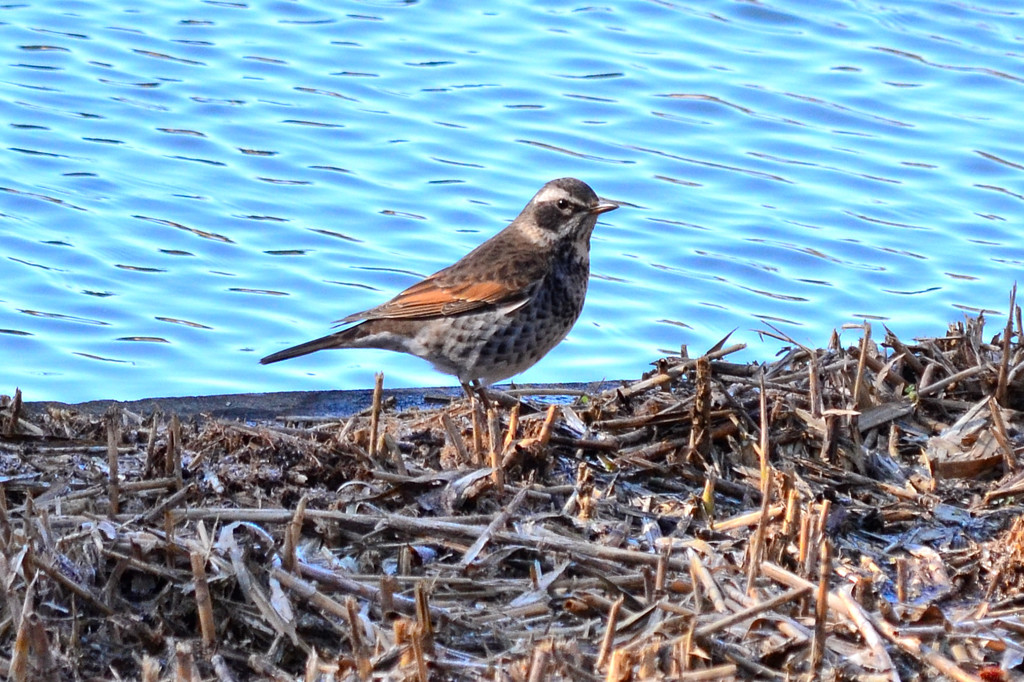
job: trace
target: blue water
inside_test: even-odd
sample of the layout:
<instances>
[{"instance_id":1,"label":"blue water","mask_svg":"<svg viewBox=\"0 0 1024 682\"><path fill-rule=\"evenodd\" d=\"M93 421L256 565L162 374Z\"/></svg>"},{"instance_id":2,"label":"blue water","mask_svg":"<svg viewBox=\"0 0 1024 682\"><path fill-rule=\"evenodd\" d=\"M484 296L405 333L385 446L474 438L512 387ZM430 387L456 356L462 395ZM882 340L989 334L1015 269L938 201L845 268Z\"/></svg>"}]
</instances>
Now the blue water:
<instances>
[{"instance_id":1,"label":"blue water","mask_svg":"<svg viewBox=\"0 0 1024 682\"><path fill-rule=\"evenodd\" d=\"M546 180L576 175L624 207L603 217L594 236L591 290L582 318L566 341L519 381L580 381L636 377L664 351L702 352L735 327L734 340L751 344L743 359L769 358L781 345L758 334L769 323L803 344L822 346L834 327L870 319L879 337L883 322L903 337L942 334L948 323L984 308L997 323L1024 262L1021 234L1024 203L1024 17L1019 2L668 2L536 3L346 2L27 2L0 7L0 394L21 387L30 401L371 387L373 372L384 369L388 386L454 384L419 359L378 351L333 351L263 368L256 361L267 353L329 332L332 320L376 304L462 255L506 224Z\"/></svg>"}]
</instances>

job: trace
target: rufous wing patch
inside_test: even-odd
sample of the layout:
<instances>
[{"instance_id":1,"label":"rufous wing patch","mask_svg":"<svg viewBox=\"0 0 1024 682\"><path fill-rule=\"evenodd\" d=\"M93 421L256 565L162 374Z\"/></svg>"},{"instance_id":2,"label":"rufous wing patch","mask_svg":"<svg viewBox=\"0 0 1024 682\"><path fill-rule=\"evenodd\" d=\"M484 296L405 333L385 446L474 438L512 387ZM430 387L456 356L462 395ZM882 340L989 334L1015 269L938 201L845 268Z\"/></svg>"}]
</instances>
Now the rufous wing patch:
<instances>
[{"instance_id":1,"label":"rufous wing patch","mask_svg":"<svg viewBox=\"0 0 1024 682\"><path fill-rule=\"evenodd\" d=\"M509 289L508 283L492 280L454 283L450 286L440 286L435 278L428 278L405 290L393 299L375 308L345 318L338 322L342 324L362 319L401 318L420 318L453 315L505 301L525 292Z\"/></svg>"}]
</instances>

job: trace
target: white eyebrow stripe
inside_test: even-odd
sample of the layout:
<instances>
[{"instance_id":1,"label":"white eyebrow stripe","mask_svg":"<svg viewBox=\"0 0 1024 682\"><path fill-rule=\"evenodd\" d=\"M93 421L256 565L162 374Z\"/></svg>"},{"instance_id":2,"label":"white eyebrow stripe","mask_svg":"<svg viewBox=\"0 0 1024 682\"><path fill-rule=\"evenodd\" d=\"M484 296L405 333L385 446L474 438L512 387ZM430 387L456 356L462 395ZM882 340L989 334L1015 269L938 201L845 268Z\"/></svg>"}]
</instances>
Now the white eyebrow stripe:
<instances>
[{"instance_id":1,"label":"white eyebrow stripe","mask_svg":"<svg viewBox=\"0 0 1024 682\"><path fill-rule=\"evenodd\" d=\"M564 198L567 196L565 191L558 187L547 187L543 189L536 195L535 200L538 203L554 200L556 198Z\"/></svg>"}]
</instances>

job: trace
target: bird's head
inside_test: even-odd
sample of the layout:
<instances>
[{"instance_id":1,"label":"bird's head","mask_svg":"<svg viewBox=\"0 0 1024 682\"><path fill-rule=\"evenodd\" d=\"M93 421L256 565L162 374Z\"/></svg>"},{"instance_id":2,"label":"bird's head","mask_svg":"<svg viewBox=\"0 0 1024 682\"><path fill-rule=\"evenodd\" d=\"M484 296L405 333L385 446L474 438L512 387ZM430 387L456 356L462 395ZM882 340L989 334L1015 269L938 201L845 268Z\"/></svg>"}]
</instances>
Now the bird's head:
<instances>
[{"instance_id":1,"label":"bird's head","mask_svg":"<svg viewBox=\"0 0 1024 682\"><path fill-rule=\"evenodd\" d=\"M589 239L599 215L618 208L618 204L600 198L586 183L574 178L560 178L546 183L529 202L515 221L528 239L540 246L549 247L561 242L573 242L585 248L589 246Z\"/></svg>"}]
</instances>

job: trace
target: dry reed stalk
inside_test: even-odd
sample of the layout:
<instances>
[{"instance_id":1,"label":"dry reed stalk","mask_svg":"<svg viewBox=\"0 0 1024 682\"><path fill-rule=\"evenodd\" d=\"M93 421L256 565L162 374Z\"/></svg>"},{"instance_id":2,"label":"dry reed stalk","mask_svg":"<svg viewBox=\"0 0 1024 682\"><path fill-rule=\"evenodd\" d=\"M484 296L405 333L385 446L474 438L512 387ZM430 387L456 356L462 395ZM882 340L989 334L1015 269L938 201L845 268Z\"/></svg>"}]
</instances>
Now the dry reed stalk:
<instances>
[{"instance_id":1,"label":"dry reed stalk","mask_svg":"<svg viewBox=\"0 0 1024 682\"><path fill-rule=\"evenodd\" d=\"M960 682L983 682L983 678L972 674L964 670L954 662L936 652L925 648L919 639L902 635L899 629L882 619L877 618L872 621L874 625L884 636L906 652L946 678Z\"/></svg>"},{"instance_id":2,"label":"dry reed stalk","mask_svg":"<svg viewBox=\"0 0 1024 682\"><path fill-rule=\"evenodd\" d=\"M359 417L357 415L351 417L345 421L341 429L334 434L333 439L338 443L344 443L349 435L355 427Z\"/></svg>"},{"instance_id":3,"label":"dry reed stalk","mask_svg":"<svg viewBox=\"0 0 1024 682\"><path fill-rule=\"evenodd\" d=\"M305 521L305 516L308 503L308 494L301 497L290 520L289 521L285 531L284 546L282 552L282 564L287 571L294 572L296 568L296 551L301 537L302 527Z\"/></svg>"},{"instance_id":4,"label":"dry reed stalk","mask_svg":"<svg viewBox=\"0 0 1024 682\"><path fill-rule=\"evenodd\" d=\"M520 489L511 502L500 512L467 550L459 564L460 568L464 571L476 558L486 545L495 531L503 527L516 512L526 498L529 489L524 487Z\"/></svg>"},{"instance_id":5,"label":"dry reed stalk","mask_svg":"<svg viewBox=\"0 0 1024 682\"><path fill-rule=\"evenodd\" d=\"M1024 324L1022 324L1022 311L1020 306L1011 307L1011 312L1014 316L1016 324L1016 335L1018 340L1017 347L1018 350L1024 348ZM1017 282L1014 282L1013 288L1013 292L1016 292Z\"/></svg>"},{"instance_id":6,"label":"dry reed stalk","mask_svg":"<svg viewBox=\"0 0 1024 682\"><path fill-rule=\"evenodd\" d=\"M411 546L405 545L399 550L398 563L396 573L402 576L409 576L412 572L414 550Z\"/></svg>"},{"instance_id":7,"label":"dry reed stalk","mask_svg":"<svg viewBox=\"0 0 1024 682\"><path fill-rule=\"evenodd\" d=\"M996 398L989 398L988 405L992 421L992 431L1003 457L1006 474L1013 474L1017 472L1019 468L1017 464L1014 448L1010 441L1006 428L999 403Z\"/></svg>"},{"instance_id":8,"label":"dry reed stalk","mask_svg":"<svg viewBox=\"0 0 1024 682\"><path fill-rule=\"evenodd\" d=\"M541 446L546 447L549 443L551 438L551 434L555 420L559 412L558 406L554 404L548 406L548 409L538 437L538 441Z\"/></svg>"},{"instance_id":9,"label":"dry reed stalk","mask_svg":"<svg viewBox=\"0 0 1024 682\"><path fill-rule=\"evenodd\" d=\"M871 326L869 322L864 322L862 327L863 333L859 349L859 354L856 372L854 378L852 405L852 409L858 409L862 406L861 399L861 390L864 383L864 373L871 336Z\"/></svg>"},{"instance_id":10,"label":"dry reed stalk","mask_svg":"<svg viewBox=\"0 0 1024 682\"><path fill-rule=\"evenodd\" d=\"M704 481L701 494L701 508L706 518L710 530L719 530L715 518L714 494L716 479L714 473L709 471Z\"/></svg>"},{"instance_id":11,"label":"dry reed stalk","mask_svg":"<svg viewBox=\"0 0 1024 682\"><path fill-rule=\"evenodd\" d=\"M482 401L474 394L470 401L470 406L472 417L473 453L472 463L477 466L481 466L485 464L484 450L484 440L483 425L485 421Z\"/></svg>"},{"instance_id":12,"label":"dry reed stalk","mask_svg":"<svg viewBox=\"0 0 1024 682\"><path fill-rule=\"evenodd\" d=\"M708 649L719 656L730 659L741 669L747 672L752 678L760 680L777 680L781 682L789 677L773 669L754 660L750 653L738 645L708 637L705 643Z\"/></svg>"},{"instance_id":13,"label":"dry reed stalk","mask_svg":"<svg viewBox=\"0 0 1024 682\"><path fill-rule=\"evenodd\" d=\"M707 356L702 356L696 360L695 369L695 396L691 410L691 426L688 447L690 460L708 461L711 453L712 440L711 413L711 366ZM670 463L675 459L674 454L669 459Z\"/></svg>"},{"instance_id":14,"label":"dry reed stalk","mask_svg":"<svg viewBox=\"0 0 1024 682\"><path fill-rule=\"evenodd\" d=\"M909 562L905 556L896 557L896 587L897 599L899 603L904 604L908 603L908 589Z\"/></svg>"},{"instance_id":15,"label":"dry reed stalk","mask_svg":"<svg viewBox=\"0 0 1024 682\"><path fill-rule=\"evenodd\" d=\"M843 590L829 595L829 604L831 609L833 596L838 597L838 601L843 607L837 610L845 614L853 623L869 649L874 660L874 667L883 674L887 674L892 682L898 682L900 678L896 669L885 647L875 623L851 596L848 591Z\"/></svg>"},{"instance_id":16,"label":"dry reed stalk","mask_svg":"<svg viewBox=\"0 0 1024 682\"><path fill-rule=\"evenodd\" d=\"M395 467L396 471L400 476L407 477L409 474L400 448L394 438L386 428L380 435L378 453L383 449L391 456L391 460Z\"/></svg>"},{"instance_id":17,"label":"dry reed stalk","mask_svg":"<svg viewBox=\"0 0 1024 682\"><path fill-rule=\"evenodd\" d=\"M304 577L314 581L318 584L376 603L381 603L380 589L360 582L330 569L305 563L299 561L299 570ZM402 613L415 614L418 607L415 599L399 594L393 594L393 609ZM453 619L452 613L448 610L439 606L430 605L430 613L432 617L442 623L450 623Z\"/></svg>"},{"instance_id":18,"label":"dry reed stalk","mask_svg":"<svg viewBox=\"0 0 1024 682\"><path fill-rule=\"evenodd\" d=\"M488 465L492 468L491 477L497 494L501 496L504 492L505 477L501 459L501 432L500 419L497 410L493 408L488 408L487 413L488 435Z\"/></svg>"},{"instance_id":19,"label":"dry reed stalk","mask_svg":"<svg viewBox=\"0 0 1024 682\"><path fill-rule=\"evenodd\" d=\"M823 412L823 407L821 385L818 365L819 365L817 354L815 350L809 350L809 359L807 364L808 372L808 391L809 389L808 399L811 415L814 419L820 419Z\"/></svg>"},{"instance_id":20,"label":"dry reed stalk","mask_svg":"<svg viewBox=\"0 0 1024 682\"><path fill-rule=\"evenodd\" d=\"M140 522L151 523L182 502L190 493L194 492L194 486L191 484L164 498L154 507L129 519L126 525L134 525ZM173 479L156 479L164 484L156 488L174 489L177 481ZM122 491L136 491L137 489L129 482L122 486Z\"/></svg>"},{"instance_id":21,"label":"dry reed stalk","mask_svg":"<svg viewBox=\"0 0 1024 682\"><path fill-rule=\"evenodd\" d=\"M999 366L995 394L995 400L999 405L1007 406L1008 382L1008 371L1011 352L1011 339L1013 335L1013 327L1017 286L1016 281L1011 290L1007 320L1003 332L1001 341L1002 351Z\"/></svg>"},{"instance_id":22,"label":"dry reed stalk","mask_svg":"<svg viewBox=\"0 0 1024 682\"><path fill-rule=\"evenodd\" d=\"M802 520L801 513L800 492L794 488L790 488L786 496L786 502L781 535L775 545L774 560L779 563L789 550L789 546L797 539Z\"/></svg>"},{"instance_id":23,"label":"dry reed stalk","mask_svg":"<svg viewBox=\"0 0 1024 682\"><path fill-rule=\"evenodd\" d=\"M694 585L695 591L697 584L701 585L705 596L710 600L716 612L723 613L728 610L726 604L725 599L719 587L712 577L711 573L706 566L695 553L691 555L689 565L695 574Z\"/></svg>"},{"instance_id":24,"label":"dry reed stalk","mask_svg":"<svg viewBox=\"0 0 1024 682\"><path fill-rule=\"evenodd\" d=\"M430 682L429 670L424 649L424 642L423 637L414 635L411 641L411 646L416 675L417 682Z\"/></svg>"},{"instance_id":25,"label":"dry reed stalk","mask_svg":"<svg viewBox=\"0 0 1024 682\"><path fill-rule=\"evenodd\" d=\"M164 543L167 550L164 555L166 568L171 569L174 567L174 558L175 552L171 550L176 546L175 529L175 524L173 514L173 510L169 509L163 512L164 538Z\"/></svg>"},{"instance_id":26,"label":"dry reed stalk","mask_svg":"<svg viewBox=\"0 0 1024 682\"><path fill-rule=\"evenodd\" d=\"M394 646L400 651L399 666L402 668L406 668L415 663L412 631L415 627L414 622L407 618L397 618L392 623L392 637L394 642Z\"/></svg>"},{"instance_id":27,"label":"dry reed stalk","mask_svg":"<svg viewBox=\"0 0 1024 682\"><path fill-rule=\"evenodd\" d=\"M17 623L16 634L11 650L8 668L8 679L12 682L25 682L29 680L31 660L31 638L29 630L29 614L33 612L36 580L29 580L23 599L19 601L16 594L13 590L8 593L15 599L8 599L8 608L12 622Z\"/></svg>"},{"instance_id":28,"label":"dry reed stalk","mask_svg":"<svg viewBox=\"0 0 1024 682\"><path fill-rule=\"evenodd\" d=\"M672 671L676 674L681 675L686 671L690 671L693 664L692 658L693 656L694 632L697 622L697 618L692 618L688 624L684 635L680 637L676 647L673 649L674 657L677 670Z\"/></svg>"},{"instance_id":29,"label":"dry reed stalk","mask_svg":"<svg viewBox=\"0 0 1024 682\"><path fill-rule=\"evenodd\" d=\"M902 356L904 360L918 378L918 384L926 369L924 364L917 354L905 345L893 332L883 325L886 332L886 336L885 343L891 347L898 354Z\"/></svg>"},{"instance_id":30,"label":"dry reed stalk","mask_svg":"<svg viewBox=\"0 0 1024 682\"><path fill-rule=\"evenodd\" d=\"M284 616L277 610L259 582L255 578L245 563L242 550L232 536L232 528L228 526L221 530L220 538L217 543L226 548L232 569L239 588L244 597L255 606L267 624L273 628L280 636L285 637L295 646L299 647L308 653L309 645L299 639L293 622L285 620Z\"/></svg>"},{"instance_id":31,"label":"dry reed stalk","mask_svg":"<svg viewBox=\"0 0 1024 682\"><path fill-rule=\"evenodd\" d=\"M372 461L376 461L377 457L378 439L379 425L382 408L382 393L384 376L382 372L375 373L375 381L372 400L368 455Z\"/></svg>"},{"instance_id":32,"label":"dry reed stalk","mask_svg":"<svg viewBox=\"0 0 1024 682\"><path fill-rule=\"evenodd\" d=\"M659 560L656 566L655 578L653 588L653 598L658 599L663 595L665 587L666 577L668 570L669 560L671 556L672 548L671 543L666 542L663 545L659 554Z\"/></svg>"},{"instance_id":33,"label":"dry reed stalk","mask_svg":"<svg viewBox=\"0 0 1024 682\"><path fill-rule=\"evenodd\" d=\"M314 648L307 657L305 664L305 669L303 678L303 682L316 682L320 669L320 658L318 653Z\"/></svg>"},{"instance_id":34,"label":"dry reed stalk","mask_svg":"<svg viewBox=\"0 0 1024 682\"><path fill-rule=\"evenodd\" d=\"M180 489L184 486L183 479L182 454L182 427L180 419L177 414L173 414L171 421L171 433L173 437L173 446L169 451L171 471L167 474L174 476L176 480L176 488Z\"/></svg>"},{"instance_id":35,"label":"dry reed stalk","mask_svg":"<svg viewBox=\"0 0 1024 682\"><path fill-rule=\"evenodd\" d=\"M748 594L753 595L758 574L758 569L764 550L768 528L772 518L770 501L772 489L772 478L769 476L764 479L765 483L762 487L762 503L758 519L748 553L747 579L746 588ZM781 513L781 507L775 508Z\"/></svg>"},{"instance_id":36,"label":"dry reed stalk","mask_svg":"<svg viewBox=\"0 0 1024 682\"><path fill-rule=\"evenodd\" d=\"M686 359L670 367L663 373L658 374L650 378L635 382L627 387L612 389L605 394L617 395L623 398L629 398L639 394L649 389L658 387L667 383L692 370L697 361ZM718 350L709 352L703 356L710 360L715 360L745 349L747 345L740 343Z\"/></svg>"},{"instance_id":37,"label":"dry reed stalk","mask_svg":"<svg viewBox=\"0 0 1024 682\"><path fill-rule=\"evenodd\" d=\"M31 671L30 679L34 682L42 682L51 681L56 682L61 678L60 669L53 658L53 647L50 641L41 618L37 612L33 611L27 614L23 621L27 626L29 643L31 654Z\"/></svg>"},{"instance_id":38,"label":"dry reed stalk","mask_svg":"<svg viewBox=\"0 0 1024 682\"><path fill-rule=\"evenodd\" d=\"M7 491L4 486L0 486L0 555L6 555L11 547L13 532L11 521L8 511L8 506ZM0 561L0 585L4 580L4 575L7 567Z\"/></svg>"},{"instance_id":39,"label":"dry reed stalk","mask_svg":"<svg viewBox=\"0 0 1024 682\"><path fill-rule=\"evenodd\" d=\"M814 567L820 560L818 553L821 546L822 541L825 536L825 530L831 507L831 501L828 499L823 499L818 506L818 512L813 518L813 527L807 543L807 552L803 569L803 575L808 576L814 575Z\"/></svg>"},{"instance_id":40,"label":"dry reed stalk","mask_svg":"<svg viewBox=\"0 0 1024 682\"><path fill-rule=\"evenodd\" d=\"M619 613L625 600L625 596L620 596L612 605L608 613L608 618L600 646L595 669L599 670L604 667L608 659L614 641L614 637L618 622Z\"/></svg>"},{"instance_id":41,"label":"dry reed stalk","mask_svg":"<svg viewBox=\"0 0 1024 682\"><path fill-rule=\"evenodd\" d=\"M827 591L824 598L828 608L850 619L876 658L876 668L897 681L896 670L885 649L879 636L879 630L885 631L878 620L872 621L858 604L844 592ZM820 589L816 590L815 584L808 580L769 562L764 562L761 568L764 575L775 581L793 588L802 588L814 591L816 598L816 609L820 600Z\"/></svg>"},{"instance_id":42,"label":"dry reed stalk","mask_svg":"<svg viewBox=\"0 0 1024 682\"><path fill-rule=\"evenodd\" d=\"M703 596L702 586L704 581L703 568L696 553L691 551L689 557L689 570L692 588L691 593L691 601L695 616L700 616L703 611Z\"/></svg>"},{"instance_id":43,"label":"dry reed stalk","mask_svg":"<svg viewBox=\"0 0 1024 682\"><path fill-rule=\"evenodd\" d=\"M832 569L832 545L827 539L822 539L818 566L819 580L816 598L814 637L813 636L810 665L812 677L819 677L825 648L828 608L829 585Z\"/></svg>"},{"instance_id":44,"label":"dry reed stalk","mask_svg":"<svg viewBox=\"0 0 1024 682\"><path fill-rule=\"evenodd\" d=\"M248 657L247 662L249 668L259 676L257 679L266 680L273 682L295 682L295 677L282 670L275 665L263 655L254 653Z\"/></svg>"},{"instance_id":45,"label":"dry reed stalk","mask_svg":"<svg viewBox=\"0 0 1024 682\"><path fill-rule=\"evenodd\" d=\"M146 433L145 440L145 468L142 470L149 475L156 475L160 473L159 464L157 460L157 426L160 422L160 409L155 409L150 417L150 432Z\"/></svg>"},{"instance_id":46,"label":"dry reed stalk","mask_svg":"<svg viewBox=\"0 0 1024 682\"><path fill-rule=\"evenodd\" d=\"M389 575L385 575L380 578L379 598L380 610L385 619L389 618L395 611L394 601L395 593L399 586L398 581L395 576Z\"/></svg>"},{"instance_id":47,"label":"dry reed stalk","mask_svg":"<svg viewBox=\"0 0 1024 682\"><path fill-rule=\"evenodd\" d=\"M759 377L759 406L760 414L759 439L757 447L757 453L759 458L760 474L760 486L763 499L768 497L766 493L769 485L769 448L770 444L769 435L769 417L767 405L767 394L764 384L764 372L760 372Z\"/></svg>"},{"instance_id":48,"label":"dry reed stalk","mask_svg":"<svg viewBox=\"0 0 1024 682\"><path fill-rule=\"evenodd\" d=\"M282 569L273 569L270 574L273 579L277 580L286 588L318 609L340 619L347 619L350 615L346 606L320 591L318 586L302 579Z\"/></svg>"},{"instance_id":49,"label":"dry reed stalk","mask_svg":"<svg viewBox=\"0 0 1024 682\"><path fill-rule=\"evenodd\" d=\"M985 493L982 503L986 506L1005 499L1015 497L1024 496L1024 480L1017 480L1007 485Z\"/></svg>"},{"instance_id":50,"label":"dry reed stalk","mask_svg":"<svg viewBox=\"0 0 1024 682\"><path fill-rule=\"evenodd\" d=\"M359 604L354 597L349 596L345 601L345 620L349 627L350 638L353 654L356 660L356 665L360 679L369 679L372 669L372 663L369 656L369 644L364 640L362 620L359 611Z\"/></svg>"},{"instance_id":51,"label":"dry reed stalk","mask_svg":"<svg viewBox=\"0 0 1024 682\"><path fill-rule=\"evenodd\" d=\"M623 648L613 650L610 660L605 678L606 682L620 682L631 679L632 656L630 650Z\"/></svg>"},{"instance_id":52,"label":"dry reed stalk","mask_svg":"<svg viewBox=\"0 0 1024 682\"><path fill-rule=\"evenodd\" d=\"M176 477L175 458L175 451L179 444L180 437L181 433L180 428L180 420L175 412L171 417L166 436L167 441L164 455L163 472L166 477Z\"/></svg>"},{"instance_id":53,"label":"dry reed stalk","mask_svg":"<svg viewBox=\"0 0 1024 682\"><path fill-rule=\"evenodd\" d=\"M106 416L107 453L108 467L108 486L109 514L112 518L119 513L120 505L119 471L118 458L118 444L120 440L120 411L114 406L108 412Z\"/></svg>"},{"instance_id":54,"label":"dry reed stalk","mask_svg":"<svg viewBox=\"0 0 1024 682\"><path fill-rule=\"evenodd\" d=\"M821 542L826 536L828 522L831 511L831 500L826 498L821 501L814 530L815 534L815 542Z\"/></svg>"},{"instance_id":55,"label":"dry reed stalk","mask_svg":"<svg viewBox=\"0 0 1024 682\"><path fill-rule=\"evenodd\" d=\"M622 449L619 453L619 457L625 462L640 465L646 460L651 460L688 446L689 442L689 436L669 440L657 442L653 444Z\"/></svg>"},{"instance_id":56,"label":"dry reed stalk","mask_svg":"<svg viewBox=\"0 0 1024 682\"><path fill-rule=\"evenodd\" d=\"M470 457L461 434L451 417L447 411L442 411L441 414L442 425L458 455L458 462L463 465L470 463Z\"/></svg>"},{"instance_id":57,"label":"dry reed stalk","mask_svg":"<svg viewBox=\"0 0 1024 682\"><path fill-rule=\"evenodd\" d=\"M639 661L636 667L636 678L644 680L654 679L658 674L658 654L661 648L662 641L663 637L658 633L654 633L649 637L649 641L641 648L637 657Z\"/></svg>"},{"instance_id":58,"label":"dry reed stalk","mask_svg":"<svg viewBox=\"0 0 1024 682\"><path fill-rule=\"evenodd\" d=\"M921 397L928 397L940 392L946 388L953 384L986 372L990 371L989 368L983 365L978 365L955 373L943 378L919 387L917 393ZM937 365L929 365L929 368L933 367L937 367Z\"/></svg>"},{"instance_id":59,"label":"dry reed stalk","mask_svg":"<svg viewBox=\"0 0 1024 682\"><path fill-rule=\"evenodd\" d=\"M528 682L542 682L546 679L547 669L547 663L550 652L548 647L544 646L537 646L534 649L530 659L530 664L527 678Z\"/></svg>"},{"instance_id":60,"label":"dry reed stalk","mask_svg":"<svg viewBox=\"0 0 1024 682\"><path fill-rule=\"evenodd\" d=\"M163 477L152 479L120 482L118 488L120 493L136 493L154 490L176 490L177 480L172 477Z\"/></svg>"},{"instance_id":61,"label":"dry reed stalk","mask_svg":"<svg viewBox=\"0 0 1024 682\"><path fill-rule=\"evenodd\" d=\"M209 651L213 650L217 643L217 637L211 597L205 566L206 560L203 554L198 551L191 551L190 558L193 579L196 605L199 616L201 635L204 648Z\"/></svg>"},{"instance_id":62,"label":"dry reed stalk","mask_svg":"<svg viewBox=\"0 0 1024 682\"><path fill-rule=\"evenodd\" d=\"M764 385L764 372L759 375L760 438L756 450L759 457L759 465L761 500L760 514L754 533L753 539L748 548L747 593L753 595L754 587L756 580L770 520L769 514L773 479L769 459L769 418L767 404L767 395Z\"/></svg>"},{"instance_id":63,"label":"dry reed stalk","mask_svg":"<svg viewBox=\"0 0 1024 682\"><path fill-rule=\"evenodd\" d=\"M763 601L697 628L693 632L694 638L703 639L735 625L754 618L764 613L772 611L787 603L798 600L811 593L811 589L807 587L796 587Z\"/></svg>"},{"instance_id":64,"label":"dry reed stalk","mask_svg":"<svg viewBox=\"0 0 1024 682\"><path fill-rule=\"evenodd\" d=\"M26 555L26 562L31 566L38 569L63 587L76 595L107 616L111 616L115 613L113 609L90 592L87 588L80 585L67 576L47 560L34 553Z\"/></svg>"},{"instance_id":65,"label":"dry reed stalk","mask_svg":"<svg viewBox=\"0 0 1024 682\"><path fill-rule=\"evenodd\" d=\"M811 504L809 501L808 506L808 512L802 515L800 519L800 527L798 548L797 565L800 575L804 576L808 575L806 568L810 559L812 541L811 540L811 529L812 521Z\"/></svg>"},{"instance_id":66,"label":"dry reed stalk","mask_svg":"<svg viewBox=\"0 0 1024 682\"><path fill-rule=\"evenodd\" d=\"M424 652L429 652L432 656L434 647L434 633L428 596L425 585L422 582L417 584L414 592L416 608L416 619L419 635L418 639Z\"/></svg>"},{"instance_id":67,"label":"dry reed stalk","mask_svg":"<svg viewBox=\"0 0 1024 682\"><path fill-rule=\"evenodd\" d=\"M739 669L737 665L733 664L723 664L710 667L697 671L688 672L671 678L677 682L720 682L724 680L734 680L739 678L738 673Z\"/></svg>"},{"instance_id":68,"label":"dry reed stalk","mask_svg":"<svg viewBox=\"0 0 1024 682\"><path fill-rule=\"evenodd\" d=\"M504 452L514 445L517 437L521 405L517 402L511 409L509 413L509 418L508 425L502 447L502 451Z\"/></svg>"},{"instance_id":69,"label":"dry reed stalk","mask_svg":"<svg viewBox=\"0 0 1024 682\"><path fill-rule=\"evenodd\" d=\"M8 420L5 425L3 435L8 438L12 438L16 435L21 416L22 406L22 392L20 388L16 388L10 409L10 415Z\"/></svg>"},{"instance_id":70,"label":"dry reed stalk","mask_svg":"<svg viewBox=\"0 0 1024 682\"><path fill-rule=\"evenodd\" d=\"M160 664L158 660L148 655L143 656L141 667L141 680L144 682L159 682L160 678Z\"/></svg>"},{"instance_id":71,"label":"dry reed stalk","mask_svg":"<svg viewBox=\"0 0 1024 682\"><path fill-rule=\"evenodd\" d=\"M201 678L197 669L195 662L191 644L188 642L179 642L175 642L174 657L174 682L200 682Z\"/></svg>"}]
</instances>

